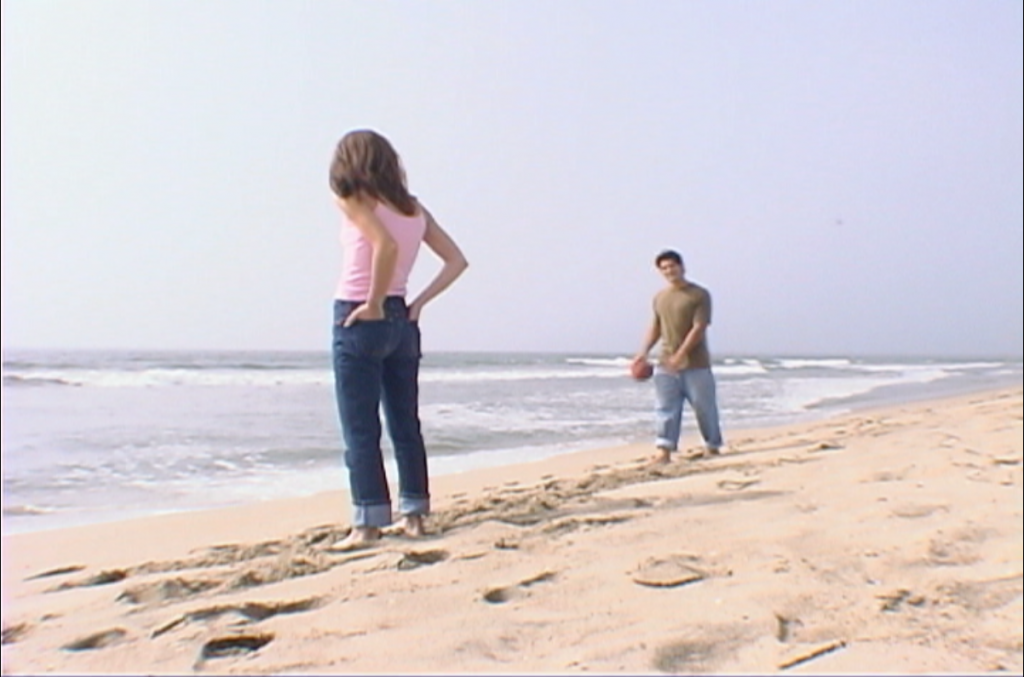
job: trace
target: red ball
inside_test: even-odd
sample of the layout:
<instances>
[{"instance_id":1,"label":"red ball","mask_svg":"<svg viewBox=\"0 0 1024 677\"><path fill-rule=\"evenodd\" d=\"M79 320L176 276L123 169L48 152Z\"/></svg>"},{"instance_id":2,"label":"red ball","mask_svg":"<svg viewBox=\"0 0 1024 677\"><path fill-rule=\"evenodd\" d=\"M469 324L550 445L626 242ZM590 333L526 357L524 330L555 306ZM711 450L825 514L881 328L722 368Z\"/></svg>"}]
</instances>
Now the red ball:
<instances>
[{"instance_id":1,"label":"red ball","mask_svg":"<svg viewBox=\"0 0 1024 677\"><path fill-rule=\"evenodd\" d=\"M635 380L644 381L650 378L653 374L654 369L652 364L646 361L632 362L630 368L630 374Z\"/></svg>"}]
</instances>

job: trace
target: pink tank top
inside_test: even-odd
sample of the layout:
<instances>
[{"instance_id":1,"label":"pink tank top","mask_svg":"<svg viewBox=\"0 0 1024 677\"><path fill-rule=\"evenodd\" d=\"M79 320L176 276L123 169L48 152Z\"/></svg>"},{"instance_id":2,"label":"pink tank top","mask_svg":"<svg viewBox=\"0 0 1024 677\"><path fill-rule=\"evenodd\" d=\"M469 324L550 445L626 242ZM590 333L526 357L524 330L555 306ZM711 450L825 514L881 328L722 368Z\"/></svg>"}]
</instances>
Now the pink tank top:
<instances>
[{"instance_id":1,"label":"pink tank top","mask_svg":"<svg viewBox=\"0 0 1024 677\"><path fill-rule=\"evenodd\" d=\"M382 202L378 202L374 210L376 214L398 245L398 254L394 275L387 291L388 296L406 296L409 275L415 262L426 228L426 219L422 210L410 217L394 210ZM351 301L365 301L369 293L371 278L372 245L349 219L343 216L340 234L342 250L342 273L336 289L335 299Z\"/></svg>"}]
</instances>

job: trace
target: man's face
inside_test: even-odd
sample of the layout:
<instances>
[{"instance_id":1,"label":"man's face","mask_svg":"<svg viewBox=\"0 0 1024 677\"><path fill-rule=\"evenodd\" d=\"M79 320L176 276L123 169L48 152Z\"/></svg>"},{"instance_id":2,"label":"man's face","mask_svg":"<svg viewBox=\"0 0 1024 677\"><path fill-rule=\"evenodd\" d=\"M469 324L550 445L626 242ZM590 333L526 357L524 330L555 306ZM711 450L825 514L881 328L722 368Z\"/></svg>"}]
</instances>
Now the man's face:
<instances>
[{"instance_id":1,"label":"man's face","mask_svg":"<svg viewBox=\"0 0 1024 677\"><path fill-rule=\"evenodd\" d=\"M658 269L669 284L674 284L678 282L682 279L684 272L684 267L680 264L670 259L663 259L658 265Z\"/></svg>"}]
</instances>

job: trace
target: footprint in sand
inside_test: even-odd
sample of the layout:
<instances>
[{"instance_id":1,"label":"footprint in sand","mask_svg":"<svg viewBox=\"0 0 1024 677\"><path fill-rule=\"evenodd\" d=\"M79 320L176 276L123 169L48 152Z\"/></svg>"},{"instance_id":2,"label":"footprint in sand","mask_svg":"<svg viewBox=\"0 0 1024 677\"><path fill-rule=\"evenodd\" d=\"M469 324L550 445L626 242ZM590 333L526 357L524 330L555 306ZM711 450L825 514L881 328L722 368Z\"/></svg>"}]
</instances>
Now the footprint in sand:
<instances>
[{"instance_id":1,"label":"footprint in sand","mask_svg":"<svg viewBox=\"0 0 1024 677\"><path fill-rule=\"evenodd\" d=\"M3 625L0 644L5 645L16 643L27 634L31 626L27 623L19 623L11 625Z\"/></svg>"},{"instance_id":2,"label":"footprint in sand","mask_svg":"<svg viewBox=\"0 0 1024 677\"><path fill-rule=\"evenodd\" d=\"M449 557L448 551L437 549L439 550L415 551L405 552L397 565L398 569L403 571L418 568L422 566L432 565L445 560Z\"/></svg>"},{"instance_id":3,"label":"footprint in sand","mask_svg":"<svg viewBox=\"0 0 1024 677\"><path fill-rule=\"evenodd\" d=\"M740 491L761 482L756 479L744 480L739 480L726 479L718 481L717 486L726 491Z\"/></svg>"},{"instance_id":4,"label":"footprint in sand","mask_svg":"<svg viewBox=\"0 0 1024 677\"><path fill-rule=\"evenodd\" d=\"M596 515L577 517L570 517L558 520L546 526L541 530L545 535L560 536L583 528L594 527L599 527L623 523L633 519L638 515L632 513L628 514Z\"/></svg>"},{"instance_id":5,"label":"footprint in sand","mask_svg":"<svg viewBox=\"0 0 1024 677\"><path fill-rule=\"evenodd\" d=\"M99 649L104 648L116 643L127 635L127 631L121 628L113 628L89 635L69 643L61 647L65 650L74 652Z\"/></svg>"},{"instance_id":6,"label":"footprint in sand","mask_svg":"<svg viewBox=\"0 0 1024 677\"><path fill-rule=\"evenodd\" d=\"M488 603L496 604L508 602L516 597L516 588L513 586L506 588L495 588L484 593L483 598Z\"/></svg>"},{"instance_id":7,"label":"footprint in sand","mask_svg":"<svg viewBox=\"0 0 1024 677\"><path fill-rule=\"evenodd\" d=\"M898 471L890 470L882 470L874 473L861 482L875 482L875 483L904 481L909 474L910 468L904 468Z\"/></svg>"},{"instance_id":8,"label":"footprint in sand","mask_svg":"<svg viewBox=\"0 0 1024 677\"><path fill-rule=\"evenodd\" d=\"M940 586L938 590L941 602L954 604L978 613L982 613L1001 608L1020 598L1024 587L1024 576L1018 573L1010 576L976 581L969 581L959 580Z\"/></svg>"},{"instance_id":9,"label":"footprint in sand","mask_svg":"<svg viewBox=\"0 0 1024 677\"><path fill-rule=\"evenodd\" d=\"M691 640L682 640L660 648L654 655L653 666L659 671L670 674L691 674L710 671L718 664L735 652L735 646L727 646L717 641Z\"/></svg>"},{"instance_id":10,"label":"footprint in sand","mask_svg":"<svg viewBox=\"0 0 1024 677\"><path fill-rule=\"evenodd\" d=\"M268 634L240 635L216 638L205 643L200 651L200 662L205 660L245 655L257 651L272 641L275 635L267 633Z\"/></svg>"},{"instance_id":11,"label":"footprint in sand","mask_svg":"<svg viewBox=\"0 0 1024 677\"><path fill-rule=\"evenodd\" d=\"M632 580L637 584L649 587L662 588L678 587L703 580L710 575L707 571L696 566L700 558L690 555L674 554L666 556L650 558L641 563L631 575Z\"/></svg>"},{"instance_id":12,"label":"footprint in sand","mask_svg":"<svg viewBox=\"0 0 1024 677\"><path fill-rule=\"evenodd\" d=\"M81 587L89 587L106 585L122 581L128 577L127 570L117 569L104 571L82 580L65 582L48 592L66 590Z\"/></svg>"},{"instance_id":13,"label":"footprint in sand","mask_svg":"<svg viewBox=\"0 0 1024 677\"><path fill-rule=\"evenodd\" d=\"M522 581L512 586L503 587L490 589L483 594L483 600L491 604L499 604L507 602L522 596L523 591L539 583L552 581L557 575L553 572L544 572Z\"/></svg>"},{"instance_id":14,"label":"footprint in sand","mask_svg":"<svg viewBox=\"0 0 1024 677\"><path fill-rule=\"evenodd\" d=\"M945 505L907 504L894 507L891 511L892 516L908 519L914 519L927 517L938 511L948 512L949 508Z\"/></svg>"},{"instance_id":15,"label":"footprint in sand","mask_svg":"<svg viewBox=\"0 0 1024 677\"><path fill-rule=\"evenodd\" d=\"M199 569L212 569L236 565L245 565L240 575L228 578L222 573L195 579L176 578L158 583L137 586L126 592L120 600L136 603L142 603L151 599L176 599L196 594L217 587L227 590L264 585L284 580L323 572L350 561L351 558L328 558L322 548L313 547L318 544L335 540L341 532L340 528L327 524L309 529L288 540L263 542L250 545L240 544L219 545L208 548L201 554L180 560L149 562L126 568L104 570L87 577L63 582L46 592L57 592L76 588L108 585L121 582L131 577ZM69 565L32 575L28 580L81 572L85 567L81 565Z\"/></svg>"},{"instance_id":16,"label":"footprint in sand","mask_svg":"<svg viewBox=\"0 0 1024 677\"><path fill-rule=\"evenodd\" d=\"M913 606L921 606L925 604L927 600L921 595L917 595L906 589L901 588L891 593L876 596L882 603L880 609L883 612L897 612L904 603Z\"/></svg>"},{"instance_id":17,"label":"footprint in sand","mask_svg":"<svg viewBox=\"0 0 1024 677\"><path fill-rule=\"evenodd\" d=\"M661 672L671 674L699 674L715 672L718 667L735 656L742 647L756 638L749 627L724 625L718 626L703 627L696 633L660 647L653 654L652 667Z\"/></svg>"},{"instance_id":18,"label":"footprint in sand","mask_svg":"<svg viewBox=\"0 0 1024 677\"><path fill-rule=\"evenodd\" d=\"M138 605L159 603L165 601L185 599L220 586L223 582L219 580L191 580L179 577L156 582L137 585L127 589L117 597L115 601Z\"/></svg>"},{"instance_id":19,"label":"footprint in sand","mask_svg":"<svg viewBox=\"0 0 1024 677\"><path fill-rule=\"evenodd\" d=\"M49 577L53 577L81 571L85 569L85 565L68 565L42 572L28 577L24 580L34 580Z\"/></svg>"},{"instance_id":20,"label":"footprint in sand","mask_svg":"<svg viewBox=\"0 0 1024 677\"><path fill-rule=\"evenodd\" d=\"M117 597L117 601L137 605L147 605L187 599L204 593L217 594L267 585L294 578L317 574L357 560L372 556L372 552L351 553L344 557L330 557L327 552L308 549L300 552L283 552L273 557L262 555L234 560L228 564L241 564L230 569L193 578L178 576L156 581L140 583L127 588ZM178 571L195 568L209 568L224 566L219 560L217 564L204 563L193 566L178 562L168 563L152 563L130 569L107 570L82 580L66 582L46 592L54 592L76 588L112 584L127 580L132 574L147 575L162 571Z\"/></svg>"},{"instance_id":21,"label":"footprint in sand","mask_svg":"<svg viewBox=\"0 0 1024 677\"><path fill-rule=\"evenodd\" d=\"M777 640L781 643L788 643L792 638L793 630L803 625L803 621L797 617L775 613L776 625L776 631L775 635Z\"/></svg>"},{"instance_id":22,"label":"footprint in sand","mask_svg":"<svg viewBox=\"0 0 1024 677\"><path fill-rule=\"evenodd\" d=\"M214 620L228 614L232 614L241 617L243 623L257 623L275 616L305 612L321 607L324 603L323 598L315 597L288 602L270 603L249 602L241 604L215 606L198 609L185 614L159 627L151 633L151 638L158 637L189 622Z\"/></svg>"},{"instance_id":23,"label":"footprint in sand","mask_svg":"<svg viewBox=\"0 0 1024 677\"><path fill-rule=\"evenodd\" d=\"M975 527L966 527L947 535L940 530L929 542L926 558L926 562L933 566L959 566L972 564L982 559L979 550L980 546L990 535L988 530Z\"/></svg>"}]
</instances>

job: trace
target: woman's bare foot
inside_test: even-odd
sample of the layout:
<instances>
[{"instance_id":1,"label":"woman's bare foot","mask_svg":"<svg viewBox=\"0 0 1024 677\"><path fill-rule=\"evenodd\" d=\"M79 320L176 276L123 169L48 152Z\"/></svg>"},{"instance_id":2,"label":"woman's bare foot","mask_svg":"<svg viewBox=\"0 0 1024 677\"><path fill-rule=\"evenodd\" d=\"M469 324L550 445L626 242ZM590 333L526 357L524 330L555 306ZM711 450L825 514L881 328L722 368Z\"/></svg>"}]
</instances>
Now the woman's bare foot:
<instances>
[{"instance_id":1,"label":"woman's bare foot","mask_svg":"<svg viewBox=\"0 0 1024 677\"><path fill-rule=\"evenodd\" d=\"M401 524L401 532L408 537L419 538L425 535L424 521L422 515L405 515Z\"/></svg>"},{"instance_id":2,"label":"woman's bare foot","mask_svg":"<svg viewBox=\"0 0 1024 677\"><path fill-rule=\"evenodd\" d=\"M666 465L670 463L671 459L671 451L665 448L659 447L655 455L652 459L652 464L656 466L659 465Z\"/></svg>"},{"instance_id":3,"label":"woman's bare foot","mask_svg":"<svg viewBox=\"0 0 1024 677\"><path fill-rule=\"evenodd\" d=\"M328 550L337 551L348 551L361 549L369 547L381 539L381 530L376 527L353 527L345 538L332 545Z\"/></svg>"}]
</instances>

